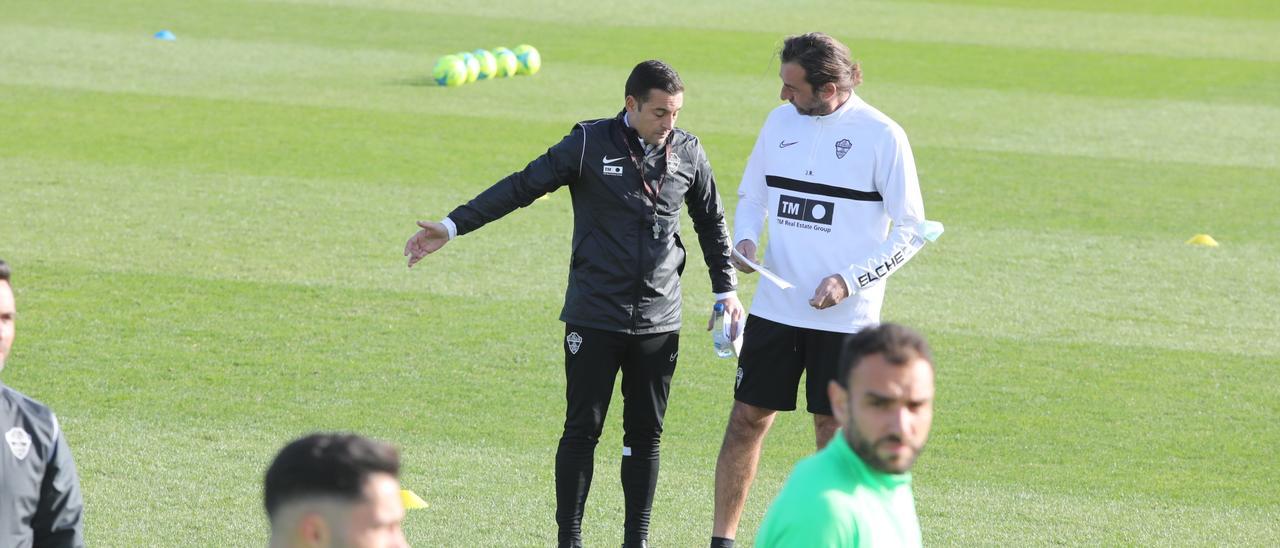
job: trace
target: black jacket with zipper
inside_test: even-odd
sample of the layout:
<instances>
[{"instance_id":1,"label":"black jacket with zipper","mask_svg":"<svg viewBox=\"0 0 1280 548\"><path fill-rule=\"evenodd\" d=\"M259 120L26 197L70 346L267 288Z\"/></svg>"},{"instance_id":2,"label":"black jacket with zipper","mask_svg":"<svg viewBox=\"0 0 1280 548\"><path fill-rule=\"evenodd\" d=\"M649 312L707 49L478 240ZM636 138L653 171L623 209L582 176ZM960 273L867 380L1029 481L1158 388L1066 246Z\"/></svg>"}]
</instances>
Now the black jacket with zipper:
<instances>
[{"instance_id":1,"label":"black jacket with zipper","mask_svg":"<svg viewBox=\"0 0 1280 548\"><path fill-rule=\"evenodd\" d=\"M681 314L680 276L685 264L685 250L679 234L681 202L687 205L709 272L713 291L720 294L735 289L736 277L730 262L730 244L722 206L710 165L697 137L677 128L669 136L669 161L664 147L656 147L641 159L650 185L662 179L656 206L647 193L634 161L643 153L637 134L624 124L621 113L615 118L579 122L562 140L519 172L509 175L448 215L462 236L565 185L570 189L574 213L574 228L567 289L560 319L570 324L632 334L662 333L679 329Z\"/></svg>"}]
</instances>

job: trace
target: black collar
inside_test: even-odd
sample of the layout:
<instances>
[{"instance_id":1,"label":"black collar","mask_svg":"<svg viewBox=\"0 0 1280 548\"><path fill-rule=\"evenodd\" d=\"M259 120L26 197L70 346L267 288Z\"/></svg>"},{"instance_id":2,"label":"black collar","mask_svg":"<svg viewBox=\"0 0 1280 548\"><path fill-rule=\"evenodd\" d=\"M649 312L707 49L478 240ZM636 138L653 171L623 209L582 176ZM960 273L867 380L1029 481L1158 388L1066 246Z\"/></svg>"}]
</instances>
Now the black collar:
<instances>
[{"instance_id":1,"label":"black collar","mask_svg":"<svg viewBox=\"0 0 1280 548\"><path fill-rule=\"evenodd\" d=\"M639 150L644 151L643 141L640 137L636 129L628 125L625 118L626 112L624 108L617 116L616 120L622 136L631 143L624 142L619 144L624 151Z\"/></svg>"}]
</instances>

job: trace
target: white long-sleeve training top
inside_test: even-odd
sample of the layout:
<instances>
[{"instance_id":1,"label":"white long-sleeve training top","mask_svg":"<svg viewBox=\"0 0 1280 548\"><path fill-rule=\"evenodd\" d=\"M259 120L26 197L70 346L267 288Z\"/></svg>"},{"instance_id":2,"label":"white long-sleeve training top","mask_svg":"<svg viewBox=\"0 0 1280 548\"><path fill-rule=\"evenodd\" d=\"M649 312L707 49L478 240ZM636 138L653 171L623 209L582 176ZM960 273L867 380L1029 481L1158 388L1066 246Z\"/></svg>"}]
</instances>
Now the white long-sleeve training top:
<instances>
[{"instance_id":1,"label":"white long-sleeve training top","mask_svg":"<svg viewBox=\"0 0 1280 548\"><path fill-rule=\"evenodd\" d=\"M801 116L790 103L778 107L768 115L747 164L738 192L734 243L749 240L759 244L767 220L769 237L764 265L797 286L786 291L772 284L760 282L750 309L751 314L788 325L834 332L853 333L866 326L878 323L884 294L884 280L909 260L925 243L917 228L926 219L912 151L902 127L853 94L836 112L823 116ZM840 273L852 294L838 305L819 311L808 304L821 279Z\"/></svg>"}]
</instances>

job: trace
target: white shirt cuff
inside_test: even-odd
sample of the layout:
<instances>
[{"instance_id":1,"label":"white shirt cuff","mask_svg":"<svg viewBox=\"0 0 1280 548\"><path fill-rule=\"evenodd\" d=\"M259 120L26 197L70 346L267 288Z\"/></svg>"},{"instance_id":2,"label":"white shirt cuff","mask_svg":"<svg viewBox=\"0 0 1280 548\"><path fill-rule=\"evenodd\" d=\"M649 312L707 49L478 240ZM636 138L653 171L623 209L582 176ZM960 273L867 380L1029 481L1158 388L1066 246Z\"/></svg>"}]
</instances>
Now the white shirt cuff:
<instances>
[{"instance_id":1,"label":"white shirt cuff","mask_svg":"<svg viewBox=\"0 0 1280 548\"><path fill-rule=\"evenodd\" d=\"M726 299L730 297L736 297L736 289L728 292L722 293L715 293L714 297L716 301L720 301Z\"/></svg>"},{"instance_id":2,"label":"white shirt cuff","mask_svg":"<svg viewBox=\"0 0 1280 548\"><path fill-rule=\"evenodd\" d=\"M446 217L440 222L447 228L449 240L451 240L457 237L457 228L454 222L450 218Z\"/></svg>"},{"instance_id":3,"label":"white shirt cuff","mask_svg":"<svg viewBox=\"0 0 1280 548\"><path fill-rule=\"evenodd\" d=\"M853 279L848 272L839 272L838 275L843 282L846 288L847 296L853 296L857 290L857 286L853 283Z\"/></svg>"}]
</instances>

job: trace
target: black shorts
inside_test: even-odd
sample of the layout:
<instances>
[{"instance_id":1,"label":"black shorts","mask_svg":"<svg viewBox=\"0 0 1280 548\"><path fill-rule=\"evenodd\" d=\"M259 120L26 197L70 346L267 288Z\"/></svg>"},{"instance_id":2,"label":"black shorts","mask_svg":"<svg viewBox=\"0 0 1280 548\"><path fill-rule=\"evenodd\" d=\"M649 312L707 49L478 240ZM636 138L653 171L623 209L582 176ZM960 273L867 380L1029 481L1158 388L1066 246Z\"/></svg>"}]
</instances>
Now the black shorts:
<instances>
[{"instance_id":1,"label":"black shorts","mask_svg":"<svg viewBox=\"0 0 1280 548\"><path fill-rule=\"evenodd\" d=\"M783 411L796 410L797 391L801 374L805 372L807 409L812 414L832 415L827 389L829 381L834 379L838 366L838 360L844 344L853 334L794 327L749 314L745 325L735 390L735 400L761 408Z\"/></svg>"}]
</instances>

